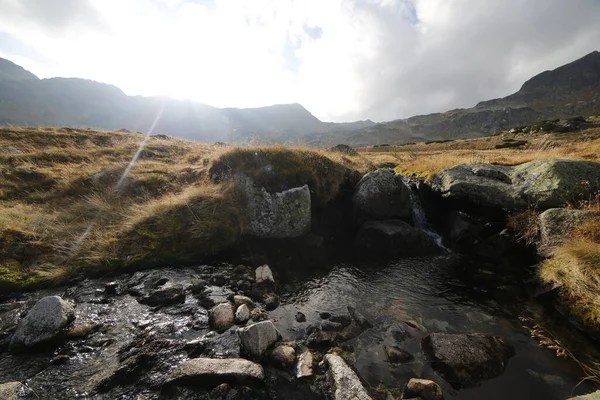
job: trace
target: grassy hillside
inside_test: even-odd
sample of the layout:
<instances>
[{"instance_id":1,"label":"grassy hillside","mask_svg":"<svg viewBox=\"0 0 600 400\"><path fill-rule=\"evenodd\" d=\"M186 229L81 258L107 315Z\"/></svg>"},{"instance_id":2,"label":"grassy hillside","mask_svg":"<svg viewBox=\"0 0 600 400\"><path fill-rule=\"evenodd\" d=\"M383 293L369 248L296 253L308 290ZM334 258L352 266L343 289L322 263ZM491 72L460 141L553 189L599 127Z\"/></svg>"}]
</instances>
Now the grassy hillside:
<instances>
[{"instance_id":1,"label":"grassy hillside","mask_svg":"<svg viewBox=\"0 0 600 400\"><path fill-rule=\"evenodd\" d=\"M212 183L209 175L218 171L243 172L273 189L307 183L321 205L334 196L346 166L365 171L376 167L362 156L353 157L321 151L275 147L238 149L226 146L214 146L160 136L151 137L140 150L145 138L142 134L54 128L0 128L0 286L25 287L46 281L63 279L78 271L96 272L129 266L195 262L220 252L234 243L244 228L245 218L244 200L233 182L223 178L218 185ZM271 166L269 173L256 160ZM136 163L129 164L139 150Z\"/></svg>"}]
</instances>

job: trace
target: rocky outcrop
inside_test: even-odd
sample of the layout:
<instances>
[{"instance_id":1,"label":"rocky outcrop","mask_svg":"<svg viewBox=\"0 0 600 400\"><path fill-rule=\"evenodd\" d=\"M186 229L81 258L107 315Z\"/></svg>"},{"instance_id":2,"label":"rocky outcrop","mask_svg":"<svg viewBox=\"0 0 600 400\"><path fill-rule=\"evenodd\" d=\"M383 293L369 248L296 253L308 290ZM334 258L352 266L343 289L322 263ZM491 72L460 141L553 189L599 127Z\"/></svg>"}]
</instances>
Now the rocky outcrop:
<instances>
[{"instance_id":1,"label":"rocky outcrop","mask_svg":"<svg viewBox=\"0 0 600 400\"><path fill-rule=\"evenodd\" d=\"M579 224L589 218L598 217L598 213L590 210L580 210L560 208L552 208L539 215L539 229L540 233L537 245L538 254L545 257L550 256L552 247L559 245L567 236L569 232Z\"/></svg>"},{"instance_id":2,"label":"rocky outcrop","mask_svg":"<svg viewBox=\"0 0 600 400\"><path fill-rule=\"evenodd\" d=\"M368 221L363 224L358 233L354 241L355 246L363 248L373 252L391 255L416 256L420 256L440 253L441 251L434 238L421 229L413 227L406 223L400 220L388 220L384 221Z\"/></svg>"},{"instance_id":3,"label":"rocky outcrop","mask_svg":"<svg viewBox=\"0 0 600 400\"><path fill-rule=\"evenodd\" d=\"M453 201L457 208L474 207L483 207L506 210L521 210L531 207L541 210L564 206L567 202L574 201L600 190L600 163L576 160L537 160L513 167L480 164L468 164L460 165L441 171L434 180L433 189L444 197Z\"/></svg>"},{"instance_id":4,"label":"rocky outcrop","mask_svg":"<svg viewBox=\"0 0 600 400\"><path fill-rule=\"evenodd\" d=\"M233 305L228 302L226 303L222 303L216 306L210 311L209 316L209 324L210 328L216 331L221 332L226 330L230 328L234 325L234 320L235 318Z\"/></svg>"},{"instance_id":5,"label":"rocky outcrop","mask_svg":"<svg viewBox=\"0 0 600 400\"><path fill-rule=\"evenodd\" d=\"M363 386L355 372L347 365L343 358L335 354L326 354L325 359L329 367L328 371L328 375L332 388L334 400L371 400L371 398L366 390Z\"/></svg>"},{"instance_id":6,"label":"rocky outcrop","mask_svg":"<svg viewBox=\"0 0 600 400\"><path fill-rule=\"evenodd\" d=\"M241 346L245 353L254 358L261 358L267 351L270 348L280 340L281 336L279 332L275 327L271 321L263 321L248 326L244 328L240 328L238 331Z\"/></svg>"},{"instance_id":7,"label":"rocky outcrop","mask_svg":"<svg viewBox=\"0 0 600 400\"><path fill-rule=\"evenodd\" d=\"M24 348L32 348L54 340L64 333L66 327L75 319L75 315L73 306L58 296L50 296L40 299L20 322L11 340L10 346L12 350L18 350Z\"/></svg>"},{"instance_id":8,"label":"rocky outcrop","mask_svg":"<svg viewBox=\"0 0 600 400\"><path fill-rule=\"evenodd\" d=\"M276 239L297 237L306 234L311 228L311 197L308 185L275 193L270 193L264 188L259 188L248 178L240 176L239 181L245 195L248 221L244 231L245 234L262 238L269 238Z\"/></svg>"},{"instance_id":9,"label":"rocky outcrop","mask_svg":"<svg viewBox=\"0 0 600 400\"><path fill-rule=\"evenodd\" d=\"M237 358L222 359L200 358L194 358L186 361L177 367L166 379L164 385L182 384L205 385L216 386L221 383L244 384L255 382L259 382L264 380L264 372L261 365L248 360Z\"/></svg>"},{"instance_id":10,"label":"rocky outcrop","mask_svg":"<svg viewBox=\"0 0 600 400\"><path fill-rule=\"evenodd\" d=\"M514 348L499 337L480 333L468 334L454 334L432 333L422 339L422 348L431 366L449 383L456 388L466 388L478 385L481 381L493 378L503 373L507 362L514 354Z\"/></svg>"},{"instance_id":11,"label":"rocky outcrop","mask_svg":"<svg viewBox=\"0 0 600 400\"><path fill-rule=\"evenodd\" d=\"M412 219L412 203L410 195L410 189L403 181L401 176L395 174L393 170L388 168L383 168L367 174L359 181L353 199L354 205L358 214L359 220L370 219L378 220L399 219L410 222Z\"/></svg>"},{"instance_id":12,"label":"rocky outcrop","mask_svg":"<svg viewBox=\"0 0 600 400\"><path fill-rule=\"evenodd\" d=\"M271 354L271 358L273 361L275 363L282 366L288 366L294 364L296 357L296 352L294 348L289 345L283 344L276 347Z\"/></svg>"}]
</instances>

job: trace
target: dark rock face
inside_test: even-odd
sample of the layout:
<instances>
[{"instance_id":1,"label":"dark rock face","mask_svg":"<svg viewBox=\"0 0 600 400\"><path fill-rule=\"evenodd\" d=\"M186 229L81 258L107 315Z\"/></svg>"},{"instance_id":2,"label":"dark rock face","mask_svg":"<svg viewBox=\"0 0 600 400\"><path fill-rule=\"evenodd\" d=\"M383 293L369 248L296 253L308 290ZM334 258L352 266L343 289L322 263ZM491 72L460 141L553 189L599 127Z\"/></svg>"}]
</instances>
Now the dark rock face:
<instances>
[{"instance_id":1,"label":"dark rock face","mask_svg":"<svg viewBox=\"0 0 600 400\"><path fill-rule=\"evenodd\" d=\"M361 247L373 252L389 255L420 256L438 254L442 251L433 238L421 229L413 227L406 223L400 220L388 220L386 221L369 221L365 222L359 231L354 242L355 246Z\"/></svg>"},{"instance_id":2,"label":"dark rock face","mask_svg":"<svg viewBox=\"0 0 600 400\"><path fill-rule=\"evenodd\" d=\"M412 219L412 203L410 195L410 189L403 181L401 176L395 174L393 170L388 168L383 168L367 174L359 181L353 200L356 211L359 215L359 219L372 219L376 220L399 219L410 222Z\"/></svg>"},{"instance_id":3,"label":"dark rock face","mask_svg":"<svg viewBox=\"0 0 600 400\"><path fill-rule=\"evenodd\" d=\"M185 292L183 286L178 284L179 285L164 286L152 291L148 294L140 299L140 303L146 304L154 306L163 305L176 304L185 302Z\"/></svg>"},{"instance_id":4,"label":"dark rock face","mask_svg":"<svg viewBox=\"0 0 600 400\"><path fill-rule=\"evenodd\" d=\"M477 386L481 381L498 376L504 372L507 362L514 354L514 348L500 337L478 333L472 334L454 334L432 333L422 339L422 348L432 367L449 383L456 388L465 388Z\"/></svg>"}]
</instances>

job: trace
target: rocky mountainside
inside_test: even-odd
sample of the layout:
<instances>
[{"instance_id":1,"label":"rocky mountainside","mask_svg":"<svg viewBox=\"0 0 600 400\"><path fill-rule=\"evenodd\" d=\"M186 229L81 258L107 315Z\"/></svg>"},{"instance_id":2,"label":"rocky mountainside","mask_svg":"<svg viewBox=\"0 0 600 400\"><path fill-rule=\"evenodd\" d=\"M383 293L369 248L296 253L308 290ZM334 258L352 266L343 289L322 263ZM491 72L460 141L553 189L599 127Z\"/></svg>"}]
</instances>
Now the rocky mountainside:
<instances>
[{"instance_id":1,"label":"rocky mountainside","mask_svg":"<svg viewBox=\"0 0 600 400\"><path fill-rule=\"evenodd\" d=\"M158 114L163 110L154 132L207 142L219 141L233 143L259 142L264 143L303 143L301 136L311 134L345 133L373 125L372 121L363 121L341 124L322 122L299 104L289 104L247 109L229 108L220 109L188 100L177 100L165 97L128 96L115 86L77 78L61 78L41 79L8 60L0 59L0 125L53 126L85 127L110 130L126 129L132 131L148 132Z\"/></svg>"},{"instance_id":2,"label":"rocky mountainside","mask_svg":"<svg viewBox=\"0 0 600 400\"><path fill-rule=\"evenodd\" d=\"M399 144L411 142L454 139L477 137L548 119L590 114L600 114L600 52L595 51L580 59L551 71L540 73L523 84L519 91L507 97L481 102L474 107L467 109L458 109L445 112L418 116L379 124L348 134L345 138L345 143L356 146L384 144ZM341 140L337 137L318 135L311 138L316 143L329 144Z\"/></svg>"}]
</instances>

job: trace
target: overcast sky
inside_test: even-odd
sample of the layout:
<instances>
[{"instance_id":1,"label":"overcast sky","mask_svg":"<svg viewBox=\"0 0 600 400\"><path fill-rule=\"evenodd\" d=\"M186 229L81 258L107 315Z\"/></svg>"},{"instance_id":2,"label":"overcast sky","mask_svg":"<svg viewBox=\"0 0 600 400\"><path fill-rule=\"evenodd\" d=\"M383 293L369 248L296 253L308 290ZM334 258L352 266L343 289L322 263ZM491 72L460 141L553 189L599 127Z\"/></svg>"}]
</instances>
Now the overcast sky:
<instances>
[{"instance_id":1,"label":"overcast sky","mask_svg":"<svg viewBox=\"0 0 600 400\"><path fill-rule=\"evenodd\" d=\"M87 78L116 85L131 95L166 95L197 100L215 106L255 107L280 103L300 103L322 120L343 121L360 119L387 120L475 105L478 101L507 95L517 90L525 80L542 71L555 68L600 48L600 0L142 0L0 0L0 56L14 61L42 78L58 76Z\"/></svg>"}]
</instances>

